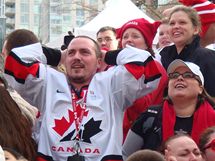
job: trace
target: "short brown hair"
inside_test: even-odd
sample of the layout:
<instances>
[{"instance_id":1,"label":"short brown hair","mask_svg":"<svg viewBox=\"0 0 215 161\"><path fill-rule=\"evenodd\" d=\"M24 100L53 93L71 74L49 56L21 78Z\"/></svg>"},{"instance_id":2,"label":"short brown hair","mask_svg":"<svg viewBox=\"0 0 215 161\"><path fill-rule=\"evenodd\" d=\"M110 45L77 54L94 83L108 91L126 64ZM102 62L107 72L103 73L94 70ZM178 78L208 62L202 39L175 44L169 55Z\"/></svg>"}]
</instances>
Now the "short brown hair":
<instances>
[{"instance_id":1,"label":"short brown hair","mask_svg":"<svg viewBox=\"0 0 215 161\"><path fill-rule=\"evenodd\" d=\"M97 58L101 58L102 53L101 52L100 48L97 42L93 39L88 36L82 35L80 35L73 38L74 39L81 38L85 38L90 40L94 43L96 55ZM71 42L70 41L70 43L71 43Z\"/></svg>"},{"instance_id":2,"label":"short brown hair","mask_svg":"<svg viewBox=\"0 0 215 161\"><path fill-rule=\"evenodd\" d=\"M185 133L179 133L174 135L169 137L166 141L162 142L162 144L160 148L160 151L163 155L165 151L165 149L167 149L168 144L171 142L173 142L171 141L181 137L187 137L193 140L190 136L191 135L189 135Z\"/></svg>"},{"instance_id":3,"label":"short brown hair","mask_svg":"<svg viewBox=\"0 0 215 161\"><path fill-rule=\"evenodd\" d=\"M96 34L97 37L100 32L111 31L113 32L116 37L116 29L114 27L108 26L103 26L105 27L101 27Z\"/></svg>"},{"instance_id":4,"label":"short brown hair","mask_svg":"<svg viewBox=\"0 0 215 161\"><path fill-rule=\"evenodd\" d=\"M126 161L165 161L164 156L160 153L156 151L144 149L145 150L139 150L135 152L131 155L128 157Z\"/></svg>"},{"instance_id":5,"label":"short brown hair","mask_svg":"<svg viewBox=\"0 0 215 161\"><path fill-rule=\"evenodd\" d=\"M16 30L15 30L8 35L5 40L6 42L6 43L5 47L8 52L9 52L14 48L23 46L33 44L39 42L39 41L37 37L32 31L25 29L18 29Z\"/></svg>"}]
</instances>

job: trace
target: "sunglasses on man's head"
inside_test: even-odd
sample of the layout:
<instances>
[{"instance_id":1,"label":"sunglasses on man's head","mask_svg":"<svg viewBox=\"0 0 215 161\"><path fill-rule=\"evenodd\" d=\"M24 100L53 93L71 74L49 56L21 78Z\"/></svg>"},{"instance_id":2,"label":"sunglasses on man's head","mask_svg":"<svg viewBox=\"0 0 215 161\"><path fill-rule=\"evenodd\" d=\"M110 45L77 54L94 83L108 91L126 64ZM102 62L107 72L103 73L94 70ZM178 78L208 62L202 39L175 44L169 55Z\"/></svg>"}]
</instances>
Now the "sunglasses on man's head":
<instances>
[{"instance_id":1,"label":"sunglasses on man's head","mask_svg":"<svg viewBox=\"0 0 215 161\"><path fill-rule=\"evenodd\" d=\"M191 72L187 72L183 73L173 72L174 73L169 73L168 75L170 80L171 79L176 79L180 76L182 76L184 78L193 78L197 80L201 83L201 82L198 76L194 74Z\"/></svg>"},{"instance_id":2,"label":"sunglasses on man's head","mask_svg":"<svg viewBox=\"0 0 215 161\"><path fill-rule=\"evenodd\" d=\"M203 150L205 150L209 148L211 148L214 152L215 150L215 139L213 139L209 144L205 146Z\"/></svg>"}]
</instances>

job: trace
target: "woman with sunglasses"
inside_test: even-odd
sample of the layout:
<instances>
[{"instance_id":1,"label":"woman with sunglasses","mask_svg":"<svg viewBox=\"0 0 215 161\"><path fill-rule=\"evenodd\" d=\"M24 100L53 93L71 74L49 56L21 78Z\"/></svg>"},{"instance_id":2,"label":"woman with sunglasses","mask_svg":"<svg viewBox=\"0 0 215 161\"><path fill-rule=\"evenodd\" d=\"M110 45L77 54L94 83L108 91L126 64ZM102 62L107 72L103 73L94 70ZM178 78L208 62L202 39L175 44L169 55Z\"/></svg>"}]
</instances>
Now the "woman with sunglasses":
<instances>
[{"instance_id":1,"label":"woman with sunglasses","mask_svg":"<svg viewBox=\"0 0 215 161\"><path fill-rule=\"evenodd\" d=\"M134 152L140 149L146 149L159 150L161 143L169 138L169 137L179 133L185 133L190 135L194 141L198 144L199 140L199 135L207 128L211 126L215 125L215 111L213 107L213 103L210 97L207 93L204 88L204 78L200 70L199 66L193 63L189 62L185 62L179 59L177 59L171 63L168 68L167 71L169 79L168 86L168 95L161 106L153 106L149 108L146 112L142 113L132 126L128 133L123 146L123 154L125 159Z\"/></svg>"},{"instance_id":2,"label":"woman with sunglasses","mask_svg":"<svg viewBox=\"0 0 215 161\"><path fill-rule=\"evenodd\" d=\"M199 147L202 152L203 156L205 160L206 161L214 161L215 159L215 126L213 126L208 128L201 134L199 142Z\"/></svg>"}]
</instances>

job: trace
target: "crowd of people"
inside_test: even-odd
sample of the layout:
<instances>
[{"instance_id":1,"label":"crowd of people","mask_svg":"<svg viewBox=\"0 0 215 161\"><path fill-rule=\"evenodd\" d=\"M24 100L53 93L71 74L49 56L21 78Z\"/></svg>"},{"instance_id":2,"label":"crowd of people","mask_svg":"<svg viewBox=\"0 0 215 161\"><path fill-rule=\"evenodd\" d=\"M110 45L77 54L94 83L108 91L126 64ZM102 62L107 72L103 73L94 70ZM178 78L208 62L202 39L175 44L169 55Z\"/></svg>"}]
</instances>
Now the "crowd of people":
<instances>
[{"instance_id":1,"label":"crowd of people","mask_svg":"<svg viewBox=\"0 0 215 161\"><path fill-rule=\"evenodd\" d=\"M185 160L208 161L213 161L215 156L215 88L213 84L215 80L215 51L205 47L215 41L215 34L214 30L215 20L213 16L215 8L215 4L205 0L179 0L181 4L165 11L162 20L151 23L143 18L134 19L127 22L117 29L110 26L104 26L96 32L96 40L85 35L74 36L71 33L61 49L49 48L39 42L38 38L32 31L25 29L17 29L8 34L4 42L2 53L0 57L0 106L2 115L0 119L0 161L13 161L20 160L27 161L115 161L181 161ZM158 33L158 44L154 45L153 40ZM63 66L63 72L59 67Z\"/></svg>"}]
</instances>

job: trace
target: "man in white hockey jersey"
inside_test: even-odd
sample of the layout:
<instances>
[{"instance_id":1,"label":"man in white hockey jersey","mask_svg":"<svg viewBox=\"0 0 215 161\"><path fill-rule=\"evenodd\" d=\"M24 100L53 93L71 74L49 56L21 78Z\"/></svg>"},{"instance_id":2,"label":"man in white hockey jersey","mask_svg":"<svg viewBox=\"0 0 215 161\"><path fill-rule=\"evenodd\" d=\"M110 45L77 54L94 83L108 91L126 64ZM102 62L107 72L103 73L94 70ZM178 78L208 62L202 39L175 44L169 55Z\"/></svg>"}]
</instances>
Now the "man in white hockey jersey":
<instances>
[{"instance_id":1,"label":"man in white hockey jersey","mask_svg":"<svg viewBox=\"0 0 215 161\"><path fill-rule=\"evenodd\" d=\"M129 46L119 52L107 54L107 63L110 58L117 65L110 68L108 71L96 73L100 63L100 50L98 44L91 38L84 36L77 36L70 43L67 50L64 54L57 53L52 55L44 54L40 43L30 45L19 48L14 48L10 53L6 59L5 68L6 77L10 84L28 101L33 105L40 107L41 117L41 124L37 126L38 130L37 138L38 146L38 161L66 161L75 160L98 161L122 161L122 154L121 150L122 142L122 121L124 109L132 104L134 100L150 92L156 88L160 78L160 74L150 53L146 51L134 48ZM60 63L58 62L64 62L66 68L67 74L62 73L48 66L47 63L51 65Z\"/></svg>"}]
</instances>

